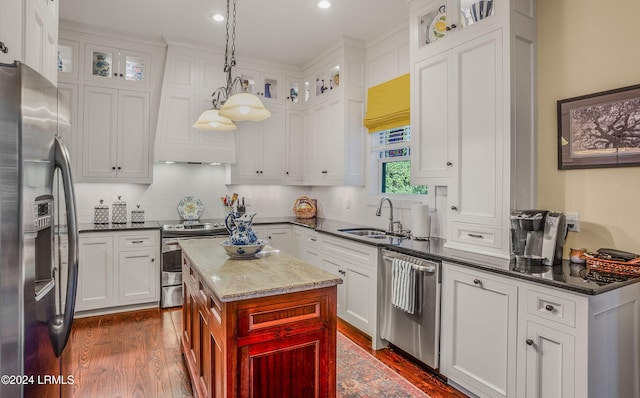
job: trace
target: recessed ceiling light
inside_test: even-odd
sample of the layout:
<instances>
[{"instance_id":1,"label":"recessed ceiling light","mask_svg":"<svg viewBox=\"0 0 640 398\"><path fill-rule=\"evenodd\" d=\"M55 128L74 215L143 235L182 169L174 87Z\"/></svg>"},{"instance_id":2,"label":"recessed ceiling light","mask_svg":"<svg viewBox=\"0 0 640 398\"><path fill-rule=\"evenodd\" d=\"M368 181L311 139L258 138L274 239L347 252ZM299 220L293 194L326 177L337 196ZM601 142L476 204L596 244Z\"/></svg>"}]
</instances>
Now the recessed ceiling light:
<instances>
[{"instance_id":1,"label":"recessed ceiling light","mask_svg":"<svg viewBox=\"0 0 640 398\"><path fill-rule=\"evenodd\" d=\"M331 5L332 4L328 1L326 0L322 0L318 2L317 5L319 8L326 9L330 7Z\"/></svg>"},{"instance_id":2,"label":"recessed ceiling light","mask_svg":"<svg viewBox=\"0 0 640 398\"><path fill-rule=\"evenodd\" d=\"M211 19L217 22L220 22L225 20L225 18L222 14L216 13L215 14L211 14Z\"/></svg>"}]
</instances>

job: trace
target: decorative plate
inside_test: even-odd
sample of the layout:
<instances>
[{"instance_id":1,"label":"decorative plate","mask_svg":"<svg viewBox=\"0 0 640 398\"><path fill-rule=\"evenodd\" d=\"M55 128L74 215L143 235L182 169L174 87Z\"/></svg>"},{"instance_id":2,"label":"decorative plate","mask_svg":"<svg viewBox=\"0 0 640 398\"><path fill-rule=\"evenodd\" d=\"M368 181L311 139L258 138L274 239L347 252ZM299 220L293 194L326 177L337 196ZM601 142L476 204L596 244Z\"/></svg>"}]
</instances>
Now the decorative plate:
<instances>
[{"instance_id":1,"label":"decorative plate","mask_svg":"<svg viewBox=\"0 0 640 398\"><path fill-rule=\"evenodd\" d=\"M427 32L427 43L432 43L439 39L444 38L446 34L446 10L444 5L442 5L434 16L428 27Z\"/></svg>"},{"instance_id":2,"label":"decorative plate","mask_svg":"<svg viewBox=\"0 0 640 398\"><path fill-rule=\"evenodd\" d=\"M199 219L202 214L204 210L204 206L201 200L194 196L188 196L182 198L177 205L177 209L179 214L182 219L187 220L195 220Z\"/></svg>"}]
</instances>

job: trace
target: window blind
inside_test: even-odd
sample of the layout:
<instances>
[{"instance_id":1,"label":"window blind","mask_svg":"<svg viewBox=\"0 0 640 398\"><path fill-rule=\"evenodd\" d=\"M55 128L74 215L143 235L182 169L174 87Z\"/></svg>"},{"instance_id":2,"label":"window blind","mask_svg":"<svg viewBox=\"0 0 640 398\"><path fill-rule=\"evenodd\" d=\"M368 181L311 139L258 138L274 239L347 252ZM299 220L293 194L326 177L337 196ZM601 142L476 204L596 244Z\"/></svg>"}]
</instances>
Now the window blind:
<instances>
[{"instance_id":1,"label":"window blind","mask_svg":"<svg viewBox=\"0 0 640 398\"><path fill-rule=\"evenodd\" d=\"M385 130L408 125L410 122L410 75L406 74L399 77L368 89L367 106L367 111L364 120L364 124L369 130L369 134Z\"/></svg>"}]
</instances>

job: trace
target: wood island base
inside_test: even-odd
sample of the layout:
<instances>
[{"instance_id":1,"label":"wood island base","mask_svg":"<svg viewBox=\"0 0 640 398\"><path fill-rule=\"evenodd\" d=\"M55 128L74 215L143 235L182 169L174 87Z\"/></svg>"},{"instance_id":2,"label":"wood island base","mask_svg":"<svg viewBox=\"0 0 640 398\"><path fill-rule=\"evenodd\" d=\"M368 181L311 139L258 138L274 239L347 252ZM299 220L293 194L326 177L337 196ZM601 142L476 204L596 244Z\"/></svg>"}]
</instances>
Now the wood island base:
<instances>
[{"instance_id":1,"label":"wood island base","mask_svg":"<svg viewBox=\"0 0 640 398\"><path fill-rule=\"evenodd\" d=\"M337 287L333 286L284 294L226 302L221 302L202 280L187 259L183 258L183 293L184 297L183 314L182 349L186 360L195 394L199 397L336 397L336 326Z\"/></svg>"}]
</instances>

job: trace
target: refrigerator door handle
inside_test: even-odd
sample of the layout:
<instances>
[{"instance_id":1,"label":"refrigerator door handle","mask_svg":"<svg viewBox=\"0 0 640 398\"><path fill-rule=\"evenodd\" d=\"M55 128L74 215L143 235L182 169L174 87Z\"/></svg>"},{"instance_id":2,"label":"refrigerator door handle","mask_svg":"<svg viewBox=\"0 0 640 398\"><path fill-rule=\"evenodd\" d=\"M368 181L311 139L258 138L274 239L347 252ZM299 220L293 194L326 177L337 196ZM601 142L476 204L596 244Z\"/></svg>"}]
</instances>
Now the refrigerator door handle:
<instances>
[{"instance_id":1,"label":"refrigerator door handle","mask_svg":"<svg viewBox=\"0 0 640 398\"><path fill-rule=\"evenodd\" d=\"M68 239L68 269L66 299L64 313L56 315L53 324L49 326L54 349L57 356L60 357L70 335L75 307L76 293L78 274L78 230L76 216L76 209L75 196L72 178L68 151L61 138L56 135L55 140L55 166L60 169L62 183L64 190Z\"/></svg>"}]
</instances>

